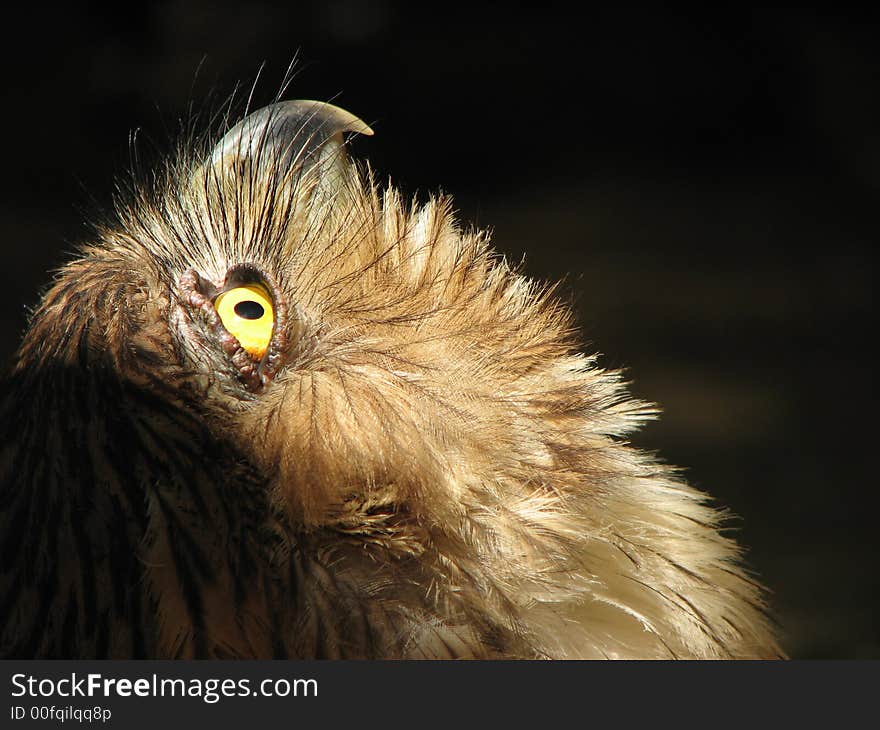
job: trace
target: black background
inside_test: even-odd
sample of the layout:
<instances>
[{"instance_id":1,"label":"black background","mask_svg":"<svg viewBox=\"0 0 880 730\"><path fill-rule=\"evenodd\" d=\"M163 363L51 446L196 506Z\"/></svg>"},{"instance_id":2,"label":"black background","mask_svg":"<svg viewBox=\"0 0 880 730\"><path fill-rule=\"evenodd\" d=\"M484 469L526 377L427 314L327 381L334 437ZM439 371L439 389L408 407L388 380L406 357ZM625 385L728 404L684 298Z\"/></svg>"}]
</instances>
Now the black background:
<instances>
[{"instance_id":1,"label":"black background","mask_svg":"<svg viewBox=\"0 0 880 730\"><path fill-rule=\"evenodd\" d=\"M298 74L286 97L333 100L374 126L376 137L355 142L354 151L410 194L453 193L462 219L494 229L495 246L539 279L564 279L588 347L602 352L605 366L627 367L636 395L661 403L665 415L636 439L687 470L688 478L742 518L736 524L751 563L771 590L786 649L795 657L880 658L874 447L873 247L878 229L874 205L880 184L877 23L865 16L796 11L743 10L686 15L634 9L573 12L546 4L530 9L340 2L257 4L176 1L110 13L82 7L34 8L4 22L3 148L6 173L0 184L0 243L3 252L0 357L7 363L50 268L61 264L86 233L82 212L110 202L114 176L127 168L129 132L137 128L143 154L168 148L181 118L213 92L223 98L241 81L247 89L265 61L254 103L270 102L292 57L299 53Z\"/></svg>"}]
</instances>

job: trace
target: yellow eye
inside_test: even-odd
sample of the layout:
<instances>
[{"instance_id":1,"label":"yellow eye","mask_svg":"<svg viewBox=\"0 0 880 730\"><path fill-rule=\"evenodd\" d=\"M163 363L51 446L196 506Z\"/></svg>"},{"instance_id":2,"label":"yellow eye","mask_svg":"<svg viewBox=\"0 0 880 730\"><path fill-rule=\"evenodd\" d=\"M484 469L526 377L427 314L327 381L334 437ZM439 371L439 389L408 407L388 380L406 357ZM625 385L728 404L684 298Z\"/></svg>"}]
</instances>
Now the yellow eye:
<instances>
[{"instance_id":1,"label":"yellow eye","mask_svg":"<svg viewBox=\"0 0 880 730\"><path fill-rule=\"evenodd\" d=\"M268 293L262 286L252 284L235 288L220 294L213 304L226 330L237 339L245 351L256 359L263 358L271 340L274 326L274 315L272 301Z\"/></svg>"}]
</instances>

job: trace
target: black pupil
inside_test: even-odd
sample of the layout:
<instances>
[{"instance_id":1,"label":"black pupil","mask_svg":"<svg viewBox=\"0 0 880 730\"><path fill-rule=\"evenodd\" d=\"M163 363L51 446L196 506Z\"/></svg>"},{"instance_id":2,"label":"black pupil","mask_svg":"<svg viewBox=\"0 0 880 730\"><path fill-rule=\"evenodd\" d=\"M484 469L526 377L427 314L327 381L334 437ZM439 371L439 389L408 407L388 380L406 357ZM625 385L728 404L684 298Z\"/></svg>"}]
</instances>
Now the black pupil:
<instances>
[{"instance_id":1,"label":"black pupil","mask_svg":"<svg viewBox=\"0 0 880 730\"><path fill-rule=\"evenodd\" d=\"M235 313L241 318L249 320L257 320L264 316L265 311L262 305L255 301L249 300L245 300L236 304L234 308Z\"/></svg>"}]
</instances>

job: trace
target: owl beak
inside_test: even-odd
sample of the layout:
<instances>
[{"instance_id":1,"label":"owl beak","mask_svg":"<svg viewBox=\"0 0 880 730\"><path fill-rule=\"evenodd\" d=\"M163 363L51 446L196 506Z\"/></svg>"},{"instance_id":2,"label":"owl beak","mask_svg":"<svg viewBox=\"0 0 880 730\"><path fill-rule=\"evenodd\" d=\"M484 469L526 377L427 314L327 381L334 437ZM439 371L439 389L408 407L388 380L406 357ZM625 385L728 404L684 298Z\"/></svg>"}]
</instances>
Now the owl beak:
<instances>
[{"instance_id":1,"label":"owl beak","mask_svg":"<svg viewBox=\"0 0 880 730\"><path fill-rule=\"evenodd\" d=\"M320 173L313 178L323 186L332 186L347 169L349 163L345 149L345 132L371 136L374 132L365 122L342 108L318 101L298 100L272 104L250 114L230 129L213 149L209 165L216 170L233 174L255 168L265 175L276 178L279 183L307 177L317 169Z\"/></svg>"}]
</instances>

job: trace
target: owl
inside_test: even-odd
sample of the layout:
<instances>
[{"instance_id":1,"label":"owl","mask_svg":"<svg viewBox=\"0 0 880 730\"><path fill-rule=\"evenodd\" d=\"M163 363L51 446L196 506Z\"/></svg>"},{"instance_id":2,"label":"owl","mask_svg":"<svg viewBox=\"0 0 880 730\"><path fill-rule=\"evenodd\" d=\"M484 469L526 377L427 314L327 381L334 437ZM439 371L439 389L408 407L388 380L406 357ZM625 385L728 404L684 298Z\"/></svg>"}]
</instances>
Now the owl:
<instances>
[{"instance_id":1,"label":"owl","mask_svg":"<svg viewBox=\"0 0 880 730\"><path fill-rule=\"evenodd\" d=\"M422 658L431 659L766 658L780 656L761 589L742 564L740 547L722 532L725 516L670 468L626 441L656 411L629 395L619 372L604 369L579 344L572 312L551 287L531 280L492 250L486 234L460 224L448 197L411 203L347 155L347 135L373 133L363 121L334 105L311 101L276 101L221 131L220 139L190 138L144 182L130 185L108 220L60 271L35 309L0 396L0 655L9 658Z\"/></svg>"}]
</instances>

